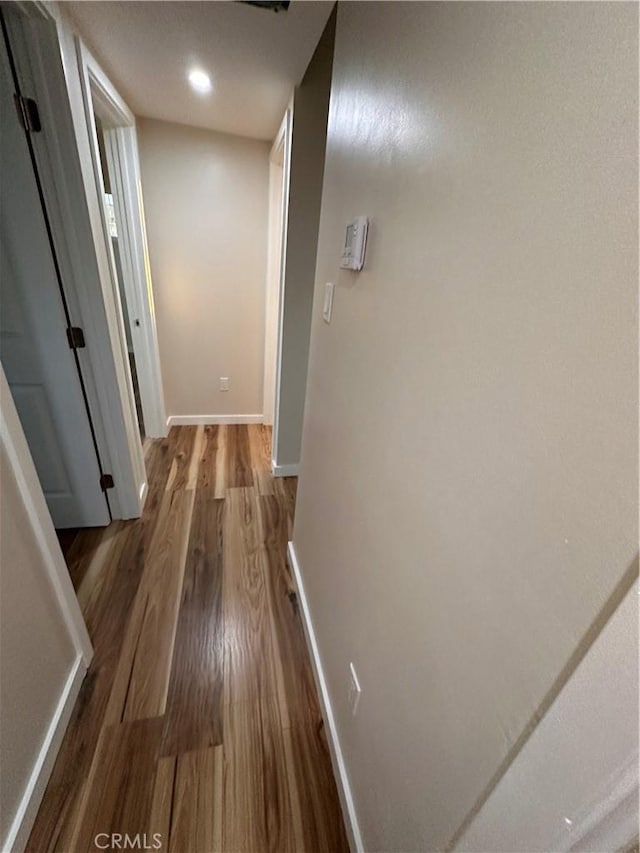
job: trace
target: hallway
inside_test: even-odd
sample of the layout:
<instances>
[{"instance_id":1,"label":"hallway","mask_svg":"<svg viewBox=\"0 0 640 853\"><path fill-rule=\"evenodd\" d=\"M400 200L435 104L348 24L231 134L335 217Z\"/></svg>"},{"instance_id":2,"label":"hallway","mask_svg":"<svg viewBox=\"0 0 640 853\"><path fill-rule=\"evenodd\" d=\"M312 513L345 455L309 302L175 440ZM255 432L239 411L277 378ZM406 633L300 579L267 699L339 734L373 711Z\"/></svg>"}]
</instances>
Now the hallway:
<instances>
[{"instance_id":1,"label":"hallway","mask_svg":"<svg viewBox=\"0 0 640 853\"><path fill-rule=\"evenodd\" d=\"M113 834L144 834L149 847L180 853L207 853L211 851L340 851L348 849L294 587L285 555L292 528L296 479L274 479L270 473L270 429L261 425L174 427L167 438L146 444L149 492L141 519L111 524L107 529L82 530L68 546L67 561L96 653L86 677L26 849L77 853L111 847Z\"/></svg>"}]
</instances>

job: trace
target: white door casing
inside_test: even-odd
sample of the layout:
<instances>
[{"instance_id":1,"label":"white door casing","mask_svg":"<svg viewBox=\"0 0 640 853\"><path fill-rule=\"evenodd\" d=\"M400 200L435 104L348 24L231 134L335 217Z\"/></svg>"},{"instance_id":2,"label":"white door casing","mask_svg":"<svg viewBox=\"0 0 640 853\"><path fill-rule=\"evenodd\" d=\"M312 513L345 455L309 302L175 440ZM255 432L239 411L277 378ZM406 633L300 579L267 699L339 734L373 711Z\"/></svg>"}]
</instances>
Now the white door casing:
<instances>
[{"instance_id":1,"label":"white door casing","mask_svg":"<svg viewBox=\"0 0 640 853\"><path fill-rule=\"evenodd\" d=\"M155 314L142 199L140 170L135 117L80 38L76 41L88 135L92 143L91 150L97 197L102 202L104 198L104 185L94 117L99 117L102 123L118 236L123 286L137 371L146 435L153 438L166 436L167 429ZM104 207L101 203L103 229L111 260L112 280L117 284L117 275ZM120 292L116 285L113 299L120 305Z\"/></svg>"},{"instance_id":2,"label":"white door casing","mask_svg":"<svg viewBox=\"0 0 640 853\"><path fill-rule=\"evenodd\" d=\"M263 407L264 423L272 425L274 420L276 389L279 314L280 304L283 230L284 211L285 173L284 167L287 124L286 113L271 149L269 161L269 202L268 247L265 312L265 346Z\"/></svg>"},{"instance_id":3,"label":"white door casing","mask_svg":"<svg viewBox=\"0 0 640 853\"><path fill-rule=\"evenodd\" d=\"M0 209L0 352L5 371L54 524L58 528L107 525L110 520L107 502L100 486L100 471L76 363L66 335L67 322L26 139L12 101L14 88L4 42L0 50L1 121L3 136L0 157L0 178L3 193Z\"/></svg>"},{"instance_id":4,"label":"white door casing","mask_svg":"<svg viewBox=\"0 0 640 853\"><path fill-rule=\"evenodd\" d=\"M280 392L282 357L282 346L284 315L284 301L285 263L287 247L287 233L289 201L292 126L293 122L293 97L284 117L278 136L283 135L284 141L283 163L280 256L278 290L276 360L275 393L272 447L272 471L277 473L279 466L277 456L277 449L279 425Z\"/></svg>"},{"instance_id":5,"label":"white door casing","mask_svg":"<svg viewBox=\"0 0 640 853\"><path fill-rule=\"evenodd\" d=\"M93 179L89 137L87 131L74 35L55 3L16 3L5 6L3 11L9 32L23 92L37 101L42 130L31 137L72 323L84 329L86 349L77 350L103 469L113 475L114 487L108 491L113 518L131 518L140 516L147 487L141 446L132 404L128 394L126 356L121 347L118 313L111 288L108 255L100 223L100 212L92 197Z\"/></svg>"}]
</instances>

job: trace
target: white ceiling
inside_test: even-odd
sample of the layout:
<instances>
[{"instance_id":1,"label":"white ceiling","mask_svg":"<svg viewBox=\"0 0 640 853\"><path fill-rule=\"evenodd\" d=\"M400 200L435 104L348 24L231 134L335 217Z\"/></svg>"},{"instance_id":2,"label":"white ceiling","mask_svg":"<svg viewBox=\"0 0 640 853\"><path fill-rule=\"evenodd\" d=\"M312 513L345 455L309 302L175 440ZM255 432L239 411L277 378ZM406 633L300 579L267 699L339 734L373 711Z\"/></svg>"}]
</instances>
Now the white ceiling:
<instances>
[{"instance_id":1,"label":"white ceiling","mask_svg":"<svg viewBox=\"0 0 640 853\"><path fill-rule=\"evenodd\" d=\"M262 139L274 139L293 88L301 80L331 11L332 3L319 0L294 0L287 11L277 13L235 2L171 0L136 2L97 2L83 0L63 4L85 41L133 112L138 115ZM188 87L187 74L194 65L210 73L214 91L209 96L199 96Z\"/></svg>"}]
</instances>

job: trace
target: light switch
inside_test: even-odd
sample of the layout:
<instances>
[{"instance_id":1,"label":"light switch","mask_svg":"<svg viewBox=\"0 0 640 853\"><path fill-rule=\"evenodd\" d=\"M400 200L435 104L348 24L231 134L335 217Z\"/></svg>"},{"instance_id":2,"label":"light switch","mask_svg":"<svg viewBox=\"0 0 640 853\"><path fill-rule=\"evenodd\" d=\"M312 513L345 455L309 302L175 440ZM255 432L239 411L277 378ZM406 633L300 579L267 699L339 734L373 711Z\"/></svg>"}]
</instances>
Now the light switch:
<instances>
[{"instance_id":1,"label":"light switch","mask_svg":"<svg viewBox=\"0 0 640 853\"><path fill-rule=\"evenodd\" d=\"M325 290L323 310L323 319L328 325L331 321L334 289L334 283L325 283Z\"/></svg>"}]
</instances>

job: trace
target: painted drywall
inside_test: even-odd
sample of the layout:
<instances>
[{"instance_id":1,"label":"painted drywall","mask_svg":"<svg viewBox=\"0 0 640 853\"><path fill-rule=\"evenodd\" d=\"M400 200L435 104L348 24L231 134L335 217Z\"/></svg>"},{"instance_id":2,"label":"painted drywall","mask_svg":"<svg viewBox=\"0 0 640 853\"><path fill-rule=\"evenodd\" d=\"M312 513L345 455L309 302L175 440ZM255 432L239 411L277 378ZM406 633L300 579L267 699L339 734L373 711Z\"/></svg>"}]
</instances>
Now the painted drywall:
<instances>
[{"instance_id":1,"label":"painted drywall","mask_svg":"<svg viewBox=\"0 0 640 853\"><path fill-rule=\"evenodd\" d=\"M157 321L161 365L167 416L262 414L264 327L268 208L268 143L147 119L137 120L143 194ZM219 391L219 377L229 377L230 391Z\"/></svg>"},{"instance_id":2,"label":"painted drywall","mask_svg":"<svg viewBox=\"0 0 640 853\"><path fill-rule=\"evenodd\" d=\"M277 411L277 427L274 434L274 459L277 465L295 465L299 464L305 396L320 211L335 25L335 10L329 20L303 79L294 92L285 266L285 277L283 295L279 388L276 399Z\"/></svg>"},{"instance_id":3,"label":"painted drywall","mask_svg":"<svg viewBox=\"0 0 640 853\"><path fill-rule=\"evenodd\" d=\"M73 643L52 588L38 543L32 520L27 514L3 441L0 447L0 480L2 487L0 506L1 537L0 544L0 687L2 724L0 728L0 841L4 841L20 804L62 693L77 657Z\"/></svg>"},{"instance_id":4,"label":"painted drywall","mask_svg":"<svg viewBox=\"0 0 640 853\"><path fill-rule=\"evenodd\" d=\"M366 850L438 850L446 847L525 728L637 555L637 112L638 10L635 4L345 3L338 10L300 477L294 540ZM344 225L360 212L372 219L365 269L359 274L338 270ZM362 689L357 717L348 708L349 662L354 661ZM321 322L323 282L337 283L331 325Z\"/></svg>"}]
</instances>

